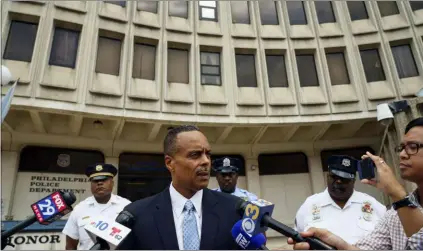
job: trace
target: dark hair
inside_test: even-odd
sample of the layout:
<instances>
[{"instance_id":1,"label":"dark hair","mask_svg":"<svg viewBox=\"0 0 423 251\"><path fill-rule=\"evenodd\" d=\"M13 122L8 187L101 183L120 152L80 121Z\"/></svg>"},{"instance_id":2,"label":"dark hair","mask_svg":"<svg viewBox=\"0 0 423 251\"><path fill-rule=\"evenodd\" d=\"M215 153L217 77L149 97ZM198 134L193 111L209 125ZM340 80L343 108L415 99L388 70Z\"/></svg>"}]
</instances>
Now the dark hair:
<instances>
[{"instance_id":1,"label":"dark hair","mask_svg":"<svg viewBox=\"0 0 423 251\"><path fill-rule=\"evenodd\" d=\"M164 149L164 154L167 155L171 156L176 153L177 149L176 144L176 139L179 133L185 132L196 131L200 131L198 127L193 125L180 125L182 126L173 127L169 127L168 130L167 134L165 137L163 145Z\"/></svg>"},{"instance_id":2,"label":"dark hair","mask_svg":"<svg viewBox=\"0 0 423 251\"><path fill-rule=\"evenodd\" d=\"M405 134L409 132L408 131L417 126L423 127L423 117L419 117L419 118L413 120L408 123L405 129Z\"/></svg>"}]
</instances>

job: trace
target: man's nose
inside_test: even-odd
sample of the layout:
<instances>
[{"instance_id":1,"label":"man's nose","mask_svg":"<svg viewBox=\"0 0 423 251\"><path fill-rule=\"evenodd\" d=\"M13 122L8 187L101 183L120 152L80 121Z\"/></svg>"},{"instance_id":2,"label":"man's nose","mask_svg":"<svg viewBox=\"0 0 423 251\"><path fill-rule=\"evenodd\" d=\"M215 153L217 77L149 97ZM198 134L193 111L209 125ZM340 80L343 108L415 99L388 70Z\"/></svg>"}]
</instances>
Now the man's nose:
<instances>
[{"instance_id":1,"label":"man's nose","mask_svg":"<svg viewBox=\"0 0 423 251\"><path fill-rule=\"evenodd\" d=\"M338 184L342 184L343 183L341 179L336 179L336 183Z\"/></svg>"},{"instance_id":2,"label":"man's nose","mask_svg":"<svg viewBox=\"0 0 423 251\"><path fill-rule=\"evenodd\" d=\"M210 163L210 156L206 154L202 154L202 159L201 157L202 165L210 165L211 161Z\"/></svg>"},{"instance_id":3,"label":"man's nose","mask_svg":"<svg viewBox=\"0 0 423 251\"><path fill-rule=\"evenodd\" d=\"M403 150L402 148L402 151L399 153L400 159L408 159L409 157L409 156L406 151L405 148L405 146Z\"/></svg>"}]
</instances>

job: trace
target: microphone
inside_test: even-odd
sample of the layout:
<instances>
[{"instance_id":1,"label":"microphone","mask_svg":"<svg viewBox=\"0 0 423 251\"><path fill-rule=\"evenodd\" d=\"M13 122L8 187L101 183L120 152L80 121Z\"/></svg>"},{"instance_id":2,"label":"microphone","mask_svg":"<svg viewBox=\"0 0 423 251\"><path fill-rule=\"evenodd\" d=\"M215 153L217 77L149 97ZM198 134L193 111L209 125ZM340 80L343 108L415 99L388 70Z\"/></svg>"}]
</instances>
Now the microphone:
<instances>
[{"instance_id":1,"label":"microphone","mask_svg":"<svg viewBox=\"0 0 423 251\"><path fill-rule=\"evenodd\" d=\"M118 245L128 236L131 231L131 229L119 223L118 220L123 222L125 224L131 224L132 218L126 213L121 212L118 216L115 221L109 219L101 216L101 215L96 217L88 224L86 224L84 228L92 240L95 244L89 250L115 250Z\"/></svg>"},{"instance_id":2,"label":"microphone","mask_svg":"<svg viewBox=\"0 0 423 251\"><path fill-rule=\"evenodd\" d=\"M76 200L75 195L71 192L57 191L30 205L34 214L34 215L16 225L10 229L1 233L2 248L3 250L7 242L7 238L31 225L37 221L43 225L47 225L61 218L73 210L72 205Z\"/></svg>"},{"instance_id":3,"label":"microphone","mask_svg":"<svg viewBox=\"0 0 423 251\"><path fill-rule=\"evenodd\" d=\"M263 233L259 233L259 234L253 236L251 233L253 232L254 228L253 223L250 218L246 218L238 221L233 227L231 232L233 237L240 248L244 249L253 250L268 250L268 248L264 245L266 241L266 239Z\"/></svg>"},{"instance_id":4,"label":"microphone","mask_svg":"<svg viewBox=\"0 0 423 251\"><path fill-rule=\"evenodd\" d=\"M120 212L118 216L117 216L115 220L117 223L122 225L130 229L132 229L132 228L134 221L134 216L129 212L125 210L125 211ZM110 245L105 240L98 237L95 238L96 242L91 248L90 250L106 250L110 248Z\"/></svg>"},{"instance_id":5,"label":"microphone","mask_svg":"<svg viewBox=\"0 0 423 251\"><path fill-rule=\"evenodd\" d=\"M271 217L272 211L273 213L274 204L270 202L260 199L261 200L251 202L240 200L237 205L237 209L244 219L249 218L256 224L255 227L254 233L259 231L261 229L268 227L282 234L287 237L291 237L294 241L299 242L307 242L312 250L336 250L335 248L330 246L323 242L319 239L314 237L309 237L303 238L300 233L289 227L279 222Z\"/></svg>"}]
</instances>

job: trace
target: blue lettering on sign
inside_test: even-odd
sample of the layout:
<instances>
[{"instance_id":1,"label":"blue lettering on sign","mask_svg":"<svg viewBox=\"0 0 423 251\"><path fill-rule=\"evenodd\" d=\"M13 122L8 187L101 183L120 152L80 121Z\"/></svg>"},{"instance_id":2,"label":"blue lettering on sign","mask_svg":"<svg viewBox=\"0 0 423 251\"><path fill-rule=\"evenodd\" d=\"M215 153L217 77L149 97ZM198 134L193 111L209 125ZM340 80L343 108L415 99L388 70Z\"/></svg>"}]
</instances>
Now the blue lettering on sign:
<instances>
[{"instance_id":1,"label":"blue lettering on sign","mask_svg":"<svg viewBox=\"0 0 423 251\"><path fill-rule=\"evenodd\" d=\"M95 225L95 228L97 228L102 231L106 230L108 227L110 225L106 222L100 221L96 224L97 223L93 222L92 225Z\"/></svg>"}]
</instances>

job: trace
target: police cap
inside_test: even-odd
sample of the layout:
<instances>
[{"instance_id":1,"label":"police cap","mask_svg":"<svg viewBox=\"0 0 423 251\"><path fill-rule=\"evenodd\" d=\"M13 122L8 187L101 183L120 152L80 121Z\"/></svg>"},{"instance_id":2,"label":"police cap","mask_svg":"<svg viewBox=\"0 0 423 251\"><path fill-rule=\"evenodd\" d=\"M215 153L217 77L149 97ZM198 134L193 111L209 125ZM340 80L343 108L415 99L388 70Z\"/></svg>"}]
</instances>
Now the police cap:
<instances>
[{"instance_id":1,"label":"police cap","mask_svg":"<svg viewBox=\"0 0 423 251\"><path fill-rule=\"evenodd\" d=\"M220 158L213 161L213 167L216 172L221 173L231 173L233 172L238 173L240 168L241 163L240 162L238 158L222 157L224 158Z\"/></svg>"},{"instance_id":2,"label":"police cap","mask_svg":"<svg viewBox=\"0 0 423 251\"><path fill-rule=\"evenodd\" d=\"M113 177L117 174L117 169L114 165L110 164L94 164L87 167L85 172L88 177L90 181L95 180L101 180Z\"/></svg>"},{"instance_id":3,"label":"police cap","mask_svg":"<svg viewBox=\"0 0 423 251\"><path fill-rule=\"evenodd\" d=\"M354 179L357 171L357 167L358 161L354 158L350 156L342 155L333 155L329 157L328 162L328 171L331 173L343 178L350 179Z\"/></svg>"}]
</instances>

